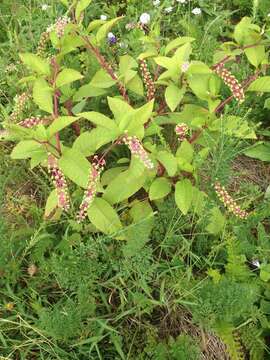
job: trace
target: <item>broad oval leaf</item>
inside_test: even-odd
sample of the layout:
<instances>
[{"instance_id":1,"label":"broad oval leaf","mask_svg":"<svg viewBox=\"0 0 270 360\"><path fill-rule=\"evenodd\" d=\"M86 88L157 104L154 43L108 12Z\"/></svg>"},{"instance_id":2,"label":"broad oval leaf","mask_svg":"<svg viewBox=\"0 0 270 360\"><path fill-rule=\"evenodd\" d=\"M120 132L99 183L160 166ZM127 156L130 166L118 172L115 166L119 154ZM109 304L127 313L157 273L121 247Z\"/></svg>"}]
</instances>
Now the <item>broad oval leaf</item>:
<instances>
[{"instance_id":1,"label":"broad oval leaf","mask_svg":"<svg viewBox=\"0 0 270 360\"><path fill-rule=\"evenodd\" d=\"M108 202L102 198L95 198L93 202L90 206L87 213L90 220L96 228L106 234L113 234L118 232L122 227L118 214Z\"/></svg>"},{"instance_id":2,"label":"broad oval leaf","mask_svg":"<svg viewBox=\"0 0 270 360\"><path fill-rule=\"evenodd\" d=\"M258 79L251 83L251 84L247 90L248 91L265 92L270 92L270 76L265 76Z\"/></svg>"},{"instance_id":3,"label":"broad oval leaf","mask_svg":"<svg viewBox=\"0 0 270 360\"><path fill-rule=\"evenodd\" d=\"M180 89L179 87L173 84L171 84L166 88L165 95L165 99L168 106L172 112L175 111L175 110L181 101L185 93L185 88Z\"/></svg>"},{"instance_id":4,"label":"broad oval leaf","mask_svg":"<svg viewBox=\"0 0 270 360\"><path fill-rule=\"evenodd\" d=\"M177 160L172 153L169 152L164 150L165 151L160 151L157 156L157 160L161 162L161 163L165 168L167 172L170 177L175 175L177 171Z\"/></svg>"},{"instance_id":5,"label":"broad oval leaf","mask_svg":"<svg viewBox=\"0 0 270 360\"><path fill-rule=\"evenodd\" d=\"M62 86L83 78L83 76L77 71L73 69L71 69L65 68L67 69L63 69L58 75L56 79L56 85L59 89Z\"/></svg>"},{"instance_id":6,"label":"broad oval leaf","mask_svg":"<svg viewBox=\"0 0 270 360\"><path fill-rule=\"evenodd\" d=\"M164 178L158 178L154 180L150 187L149 192L149 196L150 200L156 200L161 199L168 195L170 193L171 189L171 185L170 181L166 178L162 177Z\"/></svg>"},{"instance_id":7,"label":"broad oval leaf","mask_svg":"<svg viewBox=\"0 0 270 360\"><path fill-rule=\"evenodd\" d=\"M62 117L55 118L52 124L48 127L47 131L49 138L53 136L55 134L71 124L77 120L78 120L78 117L68 116L60 116Z\"/></svg>"}]
</instances>

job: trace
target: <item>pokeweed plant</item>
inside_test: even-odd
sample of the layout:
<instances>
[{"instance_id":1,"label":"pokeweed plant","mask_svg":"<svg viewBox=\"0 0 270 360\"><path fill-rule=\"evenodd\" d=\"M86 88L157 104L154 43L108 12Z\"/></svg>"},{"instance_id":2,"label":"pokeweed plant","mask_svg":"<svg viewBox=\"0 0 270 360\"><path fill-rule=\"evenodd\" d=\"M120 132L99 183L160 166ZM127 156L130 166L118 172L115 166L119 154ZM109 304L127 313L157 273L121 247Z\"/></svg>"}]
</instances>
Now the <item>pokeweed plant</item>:
<instances>
[{"instance_id":1,"label":"pokeweed plant","mask_svg":"<svg viewBox=\"0 0 270 360\"><path fill-rule=\"evenodd\" d=\"M61 0L67 7L66 15L60 18L42 34L35 53L21 53L20 58L31 74L19 81L25 89L23 93L16 97L13 112L6 116L1 134L4 141L18 141L11 154L12 159L30 159L30 165L32 169L38 166L47 167L54 188L48 198L45 209L45 218L58 219L62 212L82 223L87 217L94 226L94 231L100 231L120 239L128 239L131 227L153 216L155 204L173 192L176 204L184 215L191 211L200 216L205 210L210 196L199 185L201 168L212 150L206 137L216 137L221 131L227 136L250 139L256 139L255 133L246 120L224 111L225 105L233 101L239 107L245 100L246 92L261 92L270 90L270 77L264 76L268 67L267 34L249 18L244 18L235 27L232 40L220 44L220 48L213 56L213 64L207 64L192 58L192 44L196 39L184 36L165 43L159 36L158 27L139 23L126 26L131 31L139 31L141 50L135 57L127 53L118 57L113 52L113 46L119 39L110 31L113 26L124 21L124 16L109 20L102 18L85 24L84 15L92 0L73 1ZM217 192L216 202L210 213L212 224L208 224L208 230L214 233L222 228L224 220L218 199L222 201L228 210L241 219L247 218L248 212L239 206L217 179L212 178L213 188ZM232 74L230 68L239 62L240 56L250 63L250 76L242 82ZM110 58L116 60L113 64L106 59L104 49L111 51ZM224 99L223 94L226 85L232 95ZM78 202L79 193L71 183L85 192ZM100 103L91 102L95 98L100 98Z\"/></svg>"}]
</instances>

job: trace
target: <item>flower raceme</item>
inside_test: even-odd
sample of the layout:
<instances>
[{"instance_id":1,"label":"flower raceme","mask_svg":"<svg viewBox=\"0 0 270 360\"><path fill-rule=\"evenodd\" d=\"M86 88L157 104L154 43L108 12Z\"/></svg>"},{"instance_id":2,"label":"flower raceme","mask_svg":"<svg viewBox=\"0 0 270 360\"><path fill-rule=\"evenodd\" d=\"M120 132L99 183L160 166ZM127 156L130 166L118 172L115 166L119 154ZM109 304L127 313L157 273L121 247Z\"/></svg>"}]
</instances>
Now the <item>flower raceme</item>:
<instances>
[{"instance_id":1,"label":"flower raceme","mask_svg":"<svg viewBox=\"0 0 270 360\"><path fill-rule=\"evenodd\" d=\"M128 147L133 155L139 159L144 165L147 169L152 170L154 167L154 165L145 149L144 150L143 146L139 140L136 136L131 136L125 135L122 139L123 143L128 146Z\"/></svg>"},{"instance_id":2,"label":"flower raceme","mask_svg":"<svg viewBox=\"0 0 270 360\"><path fill-rule=\"evenodd\" d=\"M103 170L105 165L105 161L104 159L98 160L98 156L94 156L94 161L90 170L89 178L87 188L84 193L83 199L81 203L79 211L77 215L77 221L79 222L83 221L86 217L87 215L87 211L96 196L98 184L100 177L100 175Z\"/></svg>"},{"instance_id":3,"label":"flower raceme","mask_svg":"<svg viewBox=\"0 0 270 360\"><path fill-rule=\"evenodd\" d=\"M242 219L246 219L248 217L248 213L240 208L235 201L228 193L224 187L218 182L217 181L214 185L215 190L218 197L223 203L227 209L231 212L237 217L238 217Z\"/></svg>"},{"instance_id":4,"label":"flower raceme","mask_svg":"<svg viewBox=\"0 0 270 360\"><path fill-rule=\"evenodd\" d=\"M48 154L48 170L50 174L57 193L58 203L59 208L64 209L62 210L68 211L70 207L70 203L68 194L67 183L63 173L62 172L58 165L58 161L56 157L52 154Z\"/></svg>"},{"instance_id":5,"label":"flower raceme","mask_svg":"<svg viewBox=\"0 0 270 360\"><path fill-rule=\"evenodd\" d=\"M152 100L154 98L155 94L155 86L151 75L148 69L148 68L147 64L145 60L140 60L140 67L144 82L146 86L147 90L147 97L148 101Z\"/></svg>"},{"instance_id":6,"label":"flower raceme","mask_svg":"<svg viewBox=\"0 0 270 360\"><path fill-rule=\"evenodd\" d=\"M18 124L23 127L28 128L32 128L40 124L43 124L43 119L41 119L41 118L37 116L38 117L33 117L27 118L20 122Z\"/></svg>"},{"instance_id":7,"label":"flower raceme","mask_svg":"<svg viewBox=\"0 0 270 360\"><path fill-rule=\"evenodd\" d=\"M21 114L24 110L26 104L29 99L29 95L25 92L18 96L15 96L15 105L12 114L10 115L10 119L12 122L16 122Z\"/></svg>"},{"instance_id":8,"label":"flower raceme","mask_svg":"<svg viewBox=\"0 0 270 360\"><path fill-rule=\"evenodd\" d=\"M179 141L183 141L185 140L189 129L187 125L185 123L181 123L177 125L176 124L175 131L175 132L178 136Z\"/></svg>"},{"instance_id":9,"label":"flower raceme","mask_svg":"<svg viewBox=\"0 0 270 360\"><path fill-rule=\"evenodd\" d=\"M240 102L244 101L245 98L244 91L241 85L238 81L233 74L232 74L225 68L223 63L222 63L217 66L216 66L214 70L218 76L220 76L224 82L230 89L232 93L236 100Z\"/></svg>"}]
</instances>

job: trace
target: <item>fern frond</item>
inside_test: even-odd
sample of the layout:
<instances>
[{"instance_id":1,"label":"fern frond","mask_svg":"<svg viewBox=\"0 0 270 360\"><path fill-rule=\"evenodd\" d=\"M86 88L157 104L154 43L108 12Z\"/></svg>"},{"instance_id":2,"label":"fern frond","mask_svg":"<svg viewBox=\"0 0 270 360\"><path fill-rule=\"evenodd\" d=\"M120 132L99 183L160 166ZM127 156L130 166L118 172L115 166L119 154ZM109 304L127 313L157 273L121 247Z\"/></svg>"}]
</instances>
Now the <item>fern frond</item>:
<instances>
[{"instance_id":1,"label":"fern frond","mask_svg":"<svg viewBox=\"0 0 270 360\"><path fill-rule=\"evenodd\" d=\"M227 347L227 350L231 358L231 360L243 360L245 359L245 355L241 344L239 336L234 332L234 328L231 326L227 324L223 324L218 327L217 331L219 336Z\"/></svg>"}]
</instances>

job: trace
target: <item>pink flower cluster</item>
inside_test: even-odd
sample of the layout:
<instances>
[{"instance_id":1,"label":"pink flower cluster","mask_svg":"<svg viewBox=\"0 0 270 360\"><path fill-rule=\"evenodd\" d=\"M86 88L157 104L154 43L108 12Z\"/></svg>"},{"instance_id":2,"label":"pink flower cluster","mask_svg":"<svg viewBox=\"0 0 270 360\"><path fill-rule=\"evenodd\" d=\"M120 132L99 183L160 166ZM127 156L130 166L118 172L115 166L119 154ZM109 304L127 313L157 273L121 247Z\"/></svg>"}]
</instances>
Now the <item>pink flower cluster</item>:
<instances>
[{"instance_id":1,"label":"pink flower cluster","mask_svg":"<svg viewBox=\"0 0 270 360\"><path fill-rule=\"evenodd\" d=\"M189 128L185 123L181 123L177 125L176 124L175 131L178 136L179 141L184 141L186 138Z\"/></svg>"},{"instance_id":2,"label":"pink flower cluster","mask_svg":"<svg viewBox=\"0 0 270 360\"><path fill-rule=\"evenodd\" d=\"M43 121L40 117L36 116L38 117L33 117L27 118L20 122L18 124L23 127L28 128L32 128L38 125L43 123Z\"/></svg>"},{"instance_id":3,"label":"pink flower cluster","mask_svg":"<svg viewBox=\"0 0 270 360\"><path fill-rule=\"evenodd\" d=\"M47 29L47 33L54 31L56 32L58 38L61 38L64 34L65 29L66 27L70 22L70 18L67 17L67 16L63 16L65 17L58 18L55 23L56 24L50 25Z\"/></svg>"},{"instance_id":4,"label":"pink flower cluster","mask_svg":"<svg viewBox=\"0 0 270 360\"><path fill-rule=\"evenodd\" d=\"M223 63L222 63L217 66L216 66L214 70L218 76L220 76L223 80L225 84L229 87L232 93L236 100L240 102L244 101L245 97L243 88L233 74L232 74L225 68Z\"/></svg>"},{"instance_id":5,"label":"pink flower cluster","mask_svg":"<svg viewBox=\"0 0 270 360\"><path fill-rule=\"evenodd\" d=\"M136 157L140 159L140 160L144 165L147 169L152 170L154 167L154 165L145 149L143 147L141 143L137 137L135 136L131 136L125 135L122 140L124 144L128 146L132 154Z\"/></svg>"},{"instance_id":6,"label":"pink flower cluster","mask_svg":"<svg viewBox=\"0 0 270 360\"><path fill-rule=\"evenodd\" d=\"M58 161L56 157L54 155L50 154L48 156L48 169L57 192L58 202L58 204L59 208L64 209L62 210L68 211L70 207L67 184L66 180L63 174L58 165Z\"/></svg>"},{"instance_id":7,"label":"pink flower cluster","mask_svg":"<svg viewBox=\"0 0 270 360\"><path fill-rule=\"evenodd\" d=\"M214 185L215 190L217 195L220 200L221 201L222 201L226 208L236 216L242 219L246 219L248 217L248 213L240 208L241 207L237 205L235 201L228 193L222 185L218 182L217 181Z\"/></svg>"},{"instance_id":8,"label":"pink flower cluster","mask_svg":"<svg viewBox=\"0 0 270 360\"><path fill-rule=\"evenodd\" d=\"M89 207L93 201L97 192L98 180L99 182L100 175L104 168L105 164L105 160L103 159L99 160L97 156L95 156L94 159L91 170L90 171L88 183L87 188L84 193L83 199L80 206L79 211L77 215L77 221L79 222L83 221L86 217L87 215L87 211Z\"/></svg>"},{"instance_id":9,"label":"pink flower cluster","mask_svg":"<svg viewBox=\"0 0 270 360\"><path fill-rule=\"evenodd\" d=\"M155 95L155 86L151 75L148 68L147 64L145 60L140 60L140 68L142 73L143 79L147 89L147 98L149 101L153 99Z\"/></svg>"}]
</instances>

